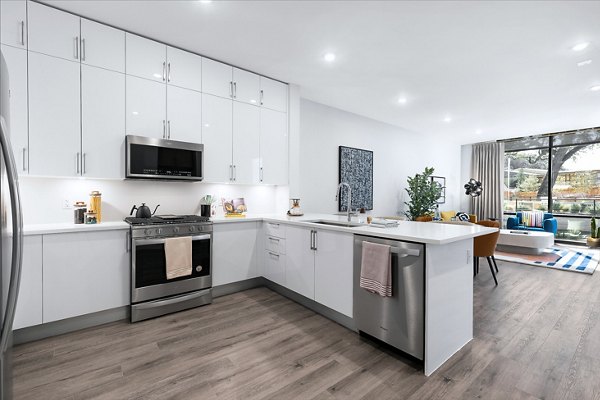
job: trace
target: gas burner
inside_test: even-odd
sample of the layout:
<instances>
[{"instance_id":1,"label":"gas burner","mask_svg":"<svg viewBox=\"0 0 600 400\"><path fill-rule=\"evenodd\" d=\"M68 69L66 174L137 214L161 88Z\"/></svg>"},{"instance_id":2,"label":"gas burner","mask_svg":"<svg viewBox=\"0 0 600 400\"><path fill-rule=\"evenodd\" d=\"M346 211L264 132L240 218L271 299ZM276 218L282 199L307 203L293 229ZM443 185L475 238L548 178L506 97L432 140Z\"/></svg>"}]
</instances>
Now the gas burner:
<instances>
[{"instance_id":1,"label":"gas burner","mask_svg":"<svg viewBox=\"0 0 600 400\"><path fill-rule=\"evenodd\" d=\"M145 218L127 217L123 220L133 226L148 225L180 224L199 223L206 223L210 222L210 218L206 217L194 215L163 215L159 216L155 216L150 218Z\"/></svg>"}]
</instances>

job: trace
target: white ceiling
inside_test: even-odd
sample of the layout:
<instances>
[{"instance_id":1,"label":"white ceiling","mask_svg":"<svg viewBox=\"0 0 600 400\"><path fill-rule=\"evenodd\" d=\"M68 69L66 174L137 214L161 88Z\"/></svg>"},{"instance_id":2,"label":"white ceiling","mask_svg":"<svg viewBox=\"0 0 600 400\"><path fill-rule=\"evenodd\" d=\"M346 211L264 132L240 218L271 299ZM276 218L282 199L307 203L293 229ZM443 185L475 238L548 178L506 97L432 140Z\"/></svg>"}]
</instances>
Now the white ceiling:
<instances>
[{"instance_id":1,"label":"white ceiling","mask_svg":"<svg viewBox=\"0 0 600 400\"><path fill-rule=\"evenodd\" d=\"M208 4L197 1L128 1L62 0L46 2L57 7L300 86L302 97L398 126L415 132L459 139L463 143L596 126L600 126L600 91L592 92L589 87L600 84L600 1L475 2L471 1L414 2L368 1L215 1ZM570 47L582 41L591 41L590 48L575 53ZM327 65L322 56L330 50L338 56L333 63ZM593 63L580 68L576 63L591 58ZM397 103L400 96L408 98L405 106ZM452 122L442 121L448 115Z\"/></svg>"}]
</instances>

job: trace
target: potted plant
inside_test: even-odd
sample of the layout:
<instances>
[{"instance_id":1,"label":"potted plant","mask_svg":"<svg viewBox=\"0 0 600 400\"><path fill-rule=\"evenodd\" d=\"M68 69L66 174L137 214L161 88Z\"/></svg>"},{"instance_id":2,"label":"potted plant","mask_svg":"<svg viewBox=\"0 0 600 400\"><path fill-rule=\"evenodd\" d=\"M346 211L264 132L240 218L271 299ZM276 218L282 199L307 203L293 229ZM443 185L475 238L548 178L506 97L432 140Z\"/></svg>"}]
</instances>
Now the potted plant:
<instances>
[{"instance_id":1,"label":"potted plant","mask_svg":"<svg viewBox=\"0 0 600 400\"><path fill-rule=\"evenodd\" d=\"M591 217L591 232L587 239L587 245L592 248L595 248L600 247L600 227L597 227L596 221L595 217Z\"/></svg>"},{"instance_id":2,"label":"potted plant","mask_svg":"<svg viewBox=\"0 0 600 400\"><path fill-rule=\"evenodd\" d=\"M436 207L442 191L440 184L432 180L431 177L435 169L426 167L423 173L417 174L413 177L407 177L408 187L405 189L410 198L410 201L404 203L409 207L405 214L410 220L416 220L417 217L431 215Z\"/></svg>"}]
</instances>

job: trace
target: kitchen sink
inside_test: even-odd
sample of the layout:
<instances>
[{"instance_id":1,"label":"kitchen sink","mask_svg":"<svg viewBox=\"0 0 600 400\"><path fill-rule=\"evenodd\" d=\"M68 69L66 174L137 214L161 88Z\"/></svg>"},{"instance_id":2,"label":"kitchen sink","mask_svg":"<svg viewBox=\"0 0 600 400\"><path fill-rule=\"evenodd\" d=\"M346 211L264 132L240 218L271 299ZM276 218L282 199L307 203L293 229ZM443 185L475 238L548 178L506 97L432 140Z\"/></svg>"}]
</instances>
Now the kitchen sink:
<instances>
[{"instance_id":1,"label":"kitchen sink","mask_svg":"<svg viewBox=\"0 0 600 400\"><path fill-rule=\"evenodd\" d=\"M361 223L342 221L332 221L322 220L318 220L316 221L306 221L308 222L317 224L333 226L346 227L358 227L363 225L365 225Z\"/></svg>"}]
</instances>

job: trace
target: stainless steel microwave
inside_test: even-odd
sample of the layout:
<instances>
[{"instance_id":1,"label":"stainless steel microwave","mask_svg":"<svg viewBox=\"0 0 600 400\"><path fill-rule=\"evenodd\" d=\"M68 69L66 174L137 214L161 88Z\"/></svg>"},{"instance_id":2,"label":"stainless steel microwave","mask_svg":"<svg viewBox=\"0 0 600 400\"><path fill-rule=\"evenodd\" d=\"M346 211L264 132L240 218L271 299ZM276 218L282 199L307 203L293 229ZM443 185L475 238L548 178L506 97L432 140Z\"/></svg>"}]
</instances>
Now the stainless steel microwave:
<instances>
[{"instance_id":1,"label":"stainless steel microwave","mask_svg":"<svg viewBox=\"0 0 600 400\"><path fill-rule=\"evenodd\" d=\"M203 145L201 144L146 137L126 135L126 178L195 181L201 181L203 177Z\"/></svg>"}]
</instances>

